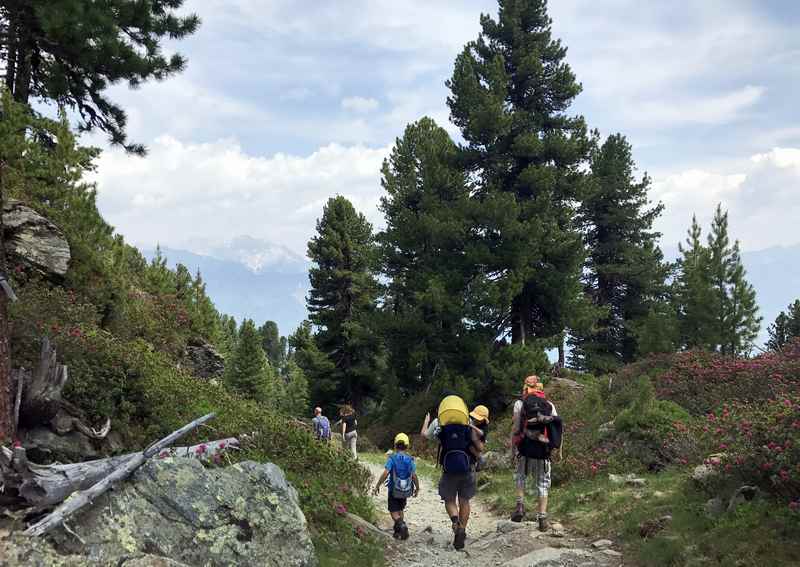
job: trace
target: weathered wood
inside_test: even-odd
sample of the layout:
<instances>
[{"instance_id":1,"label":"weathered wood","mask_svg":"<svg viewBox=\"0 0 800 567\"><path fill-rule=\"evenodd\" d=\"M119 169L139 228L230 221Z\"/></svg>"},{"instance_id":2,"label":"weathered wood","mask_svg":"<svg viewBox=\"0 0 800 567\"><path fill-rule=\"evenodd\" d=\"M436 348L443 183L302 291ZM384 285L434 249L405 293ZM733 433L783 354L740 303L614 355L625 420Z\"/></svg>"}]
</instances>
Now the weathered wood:
<instances>
[{"instance_id":1,"label":"weathered wood","mask_svg":"<svg viewBox=\"0 0 800 567\"><path fill-rule=\"evenodd\" d=\"M162 439L152 444L142 452L134 456L87 490L75 492L55 510L43 519L29 527L24 533L31 536L42 536L61 524L71 515L90 503L109 489L113 484L126 478L149 458L155 455L178 439L215 417L215 413L210 413L186 425Z\"/></svg>"},{"instance_id":2,"label":"weathered wood","mask_svg":"<svg viewBox=\"0 0 800 567\"><path fill-rule=\"evenodd\" d=\"M361 528L364 532L376 537L389 540L394 539L392 535L382 530L359 516L346 511L344 518L356 529Z\"/></svg>"},{"instance_id":3,"label":"weathered wood","mask_svg":"<svg viewBox=\"0 0 800 567\"><path fill-rule=\"evenodd\" d=\"M12 373L16 378L17 389L14 407L14 434L16 437L19 424L19 417L22 399L23 388L25 380L25 372L23 368L17 371Z\"/></svg>"},{"instance_id":4,"label":"weathered wood","mask_svg":"<svg viewBox=\"0 0 800 567\"><path fill-rule=\"evenodd\" d=\"M86 490L141 453L133 453L107 458L77 463L45 465L29 463L19 473L12 468L13 452L6 448L0 448L0 479L5 472L6 489L17 492L16 504L38 510L43 510L59 504L76 491ZM174 456L196 458L207 462L227 450L237 450L240 442L235 438L228 438L190 446L165 449L158 453L160 457Z\"/></svg>"}]
</instances>

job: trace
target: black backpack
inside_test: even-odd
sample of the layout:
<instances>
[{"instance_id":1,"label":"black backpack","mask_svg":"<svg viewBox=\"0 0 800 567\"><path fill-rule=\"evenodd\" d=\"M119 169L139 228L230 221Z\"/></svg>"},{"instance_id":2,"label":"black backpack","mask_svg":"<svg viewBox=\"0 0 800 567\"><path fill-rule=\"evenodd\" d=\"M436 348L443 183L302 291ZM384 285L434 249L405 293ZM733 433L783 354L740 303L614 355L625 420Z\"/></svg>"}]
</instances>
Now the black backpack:
<instances>
[{"instance_id":1,"label":"black backpack","mask_svg":"<svg viewBox=\"0 0 800 567\"><path fill-rule=\"evenodd\" d=\"M442 427L439 433L438 437L440 441L439 458L439 462L446 473L470 473L472 460L469 450L472 445L472 433L469 425L450 424Z\"/></svg>"},{"instance_id":2,"label":"black backpack","mask_svg":"<svg viewBox=\"0 0 800 567\"><path fill-rule=\"evenodd\" d=\"M546 442L542 442L537 439L539 435L545 434L546 428L545 424L539 423L527 423L528 419L539 416L552 417L552 406L546 399L533 395L529 395L523 401L521 421L523 425L522 437L521 442L518 447L519 453L529 458L542 459L546 459L550 457L550 445Z\"/></svg>"}]
</instances>

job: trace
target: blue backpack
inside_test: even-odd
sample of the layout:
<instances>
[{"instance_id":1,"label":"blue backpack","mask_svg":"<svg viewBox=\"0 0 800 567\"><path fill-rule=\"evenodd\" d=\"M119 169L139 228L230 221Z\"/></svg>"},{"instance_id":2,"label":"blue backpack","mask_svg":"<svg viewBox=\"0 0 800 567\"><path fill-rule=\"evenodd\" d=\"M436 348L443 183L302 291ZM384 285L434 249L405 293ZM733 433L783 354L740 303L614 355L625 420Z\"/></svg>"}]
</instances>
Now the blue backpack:
<instances>
[{"instance_id":1,"label":"blue backpack","mask_svg":"<svg viewBox=\"0 0 800 567\"><path fill-rule=\"evenodd\" d=\"M331 432L330 423L327 417L321 415L317 422L317 434L321 440L322 439L329 440L331 437Z\"/></svg>"},{"instance_id":2,"label":"blue backpack","mask_svg":"<svg viewBox=\"0 0 800 567\"><path fill-rule=\"evenodd\" d=\"M469 425L452 424L444 425L438 435L440 443L439 462L442 466L445 473L467 473L471 471L471 466L472 460L470 456L469 450L472 445L472 434Z\"/></svg>"},{"instance_id":3,"label":"blue backpack","mask_svg":"<svg viewBox=\"0 0 800 567\"><path fill-rule=\"evenodd\" d=\"M406 459L402 459L399 454L393 454L390 458L393 463L389 488L392 497L398 499L406 499L413 496L414 490L413 482L411 472L411 466L412 458L406 454Z\"/></svg>"}]
</instances>

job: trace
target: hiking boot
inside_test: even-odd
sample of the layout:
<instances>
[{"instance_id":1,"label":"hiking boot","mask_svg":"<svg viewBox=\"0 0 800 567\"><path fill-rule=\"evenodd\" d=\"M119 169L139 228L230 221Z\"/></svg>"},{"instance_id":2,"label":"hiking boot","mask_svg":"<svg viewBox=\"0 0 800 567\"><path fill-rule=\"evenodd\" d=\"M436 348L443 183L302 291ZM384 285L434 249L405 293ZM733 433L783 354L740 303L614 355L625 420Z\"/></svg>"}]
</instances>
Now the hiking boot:
<instances>
[{"instance_id":1,"label":"hiking boot","mask_svg":"<svg viewBox=\"0 0 800 567\"><path fill-rule=\"evenodd\" d=\"M401 523L397 520L394 524L393 535L394 539L400 539L401 533Z\"/></svg>"},{"instance_id":2,"label":"hiking boot","mask_svg":"<svg viewBox=\"0 0 800 567\"><path fill-rule=\"evenodd\" d=\"M549 523L548 519L546 515L540 515L538 518L538 527L539 531L544 532L548 530L549 528Z\"/></svg>"},{"instance_id":3,"label":"hiking boot","mask_svg":"<svg viewBox=\"0 0 800 567\"><path fill-rule=\"evenodd\" d=\"M453 545L456 550L460 550L464 548L466 539L466 532L464 528L459 526L455 531Z\"/></svg>"},{"instance_id":4,"label":"hiking boot","mask_svg":"<svg viewBox=\"0 0 800 567\"><path fill-rule=\"evenodd\" d=\"M516 522L518 523L523 521L525 514L524 504L522 502L518 502L515 510L510 518L512 522Z\"/></svg>"},{"instance_id":5,"label":"hiking boot","mask_svg":"<svg viewBox=\"0 0 800 567\"><path fill-rule=\"evenodd\" d=\"M407 540L409 537L409 530L407 525L405 522L401 521L399 525L398 531L399 535L399 539L403 540Z\"/></svg>"}]
</instances>

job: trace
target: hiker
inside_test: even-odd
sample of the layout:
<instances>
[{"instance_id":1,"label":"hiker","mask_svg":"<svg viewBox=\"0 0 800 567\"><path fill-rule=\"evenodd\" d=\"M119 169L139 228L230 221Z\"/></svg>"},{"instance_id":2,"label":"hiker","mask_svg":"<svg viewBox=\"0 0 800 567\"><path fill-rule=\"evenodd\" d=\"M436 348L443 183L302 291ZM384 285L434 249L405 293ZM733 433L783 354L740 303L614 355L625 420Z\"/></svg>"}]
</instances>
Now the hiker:
<instances>
[{"instance_id":1,"label":"hiker","mask_svg":"<svg viewBox=\"0 0 800 567\"><path fill-rule=\"evenodd\" d=\"M489 419L489 411L487 407L483 405L477 405L469 415L470 419L470 426L474 428L481 437L481 441L485 444L487 439ZM440 430L438 418L434 418L432 422L430 419L430 412L428 412L425 417L420 433L427 439L433 439L437 437Z\"/></svg>"},{"instance_id":2,"label":"hiker","mask_svg":"<svg viewBox=\"0 0 800 567\"><path fill-rule=\"evenodd\" d=\"M538 493L538 511L537 516L539 531L546 531L549 525L547 517L548 496L551 483L551 454L559 455L561 444L562 423L553 403L546 399L543 386L538 377L534 375L525 378L521 398L516 401L513 407L512 432L512 445L516 459L516 472L515 476L517 501L515 510L511 517L512 522L521 522L525 516L524 498L526 482L529 475L533 477Z\"/></svg>"},{"instance_id":3,"label":"hiker","mask_svg":"<svg viewBox=\"0 0 800 567\"><path fill-rule=\"evenodd\" d=\"M398 433L394 439L394 452L388 456L384 469L374 488L373 493L378 496L381 486L386 482L388 487L388 510L394 522L394 539L406 540L409 536L408 527L404 520L404 512L409 496L417 497L419 490L419 482L416 472L416 464L413 458L406 452L410 446L409 437L404 433Z\"/></svg>"},{"instance_id":4,"label":"hiker","mask_svg":"<svg viewBox=\"0 0 800 567\"><path fill-rule=\"evenodd\" d=\"M331 438L331 428L330 423L327 417L323 415L321 407L315 407L314 412L314 417L312 420L313 431L316 438L317 439L324 442L330 442Z\"/></svg>"},{"instance_id":5,"label":"hiker","mask_svg":"<svg viewBox=\"0 0 800 567\"><path fill-rule=\"evenodd\" d=\"M428 439L438 438L440 445L438 462L443 471L438 486L438 493L444 501L446 511L451 520L454 534L453 547L458 550L463 549L466 538L466 531L471 510L470 501L476 490L474 464L480 456L484 445L477 431L470 426L467 406L461 398L453 395L445 397L439 405L437 418L425 428L425 434ZM428 414L426 422L431 418Z\"/></svg>"},{"instance_id":6,"label":"hiker","mask_svg":"<svg viewBox=\"0 0 800 567\"><path fill-rule=\"evenodd\" d=\"M470 413L470 425L476 432L479 435L481 443L486 444L487 440L489 421L489 411L487 407L483 405L477 405ZM477 459L475 465L476 474L483 469L485 464L485 458L482 453ZM476 476L476 482L479 480Z\"/></svg>"},{"instance_id":7,"label":"hiker","mask_svg":"<svg viewBox=\"0 0 800 567\"><path fill-rule=\"evenodd\" d=\"M340 408L340 419L342 427L342 436L344 446L349 447L354 459L358 460L357 447L357 440L358 436L357 431L357 420L355 411L351 405L346 404Z\"/></svg>"}]
</instances>

